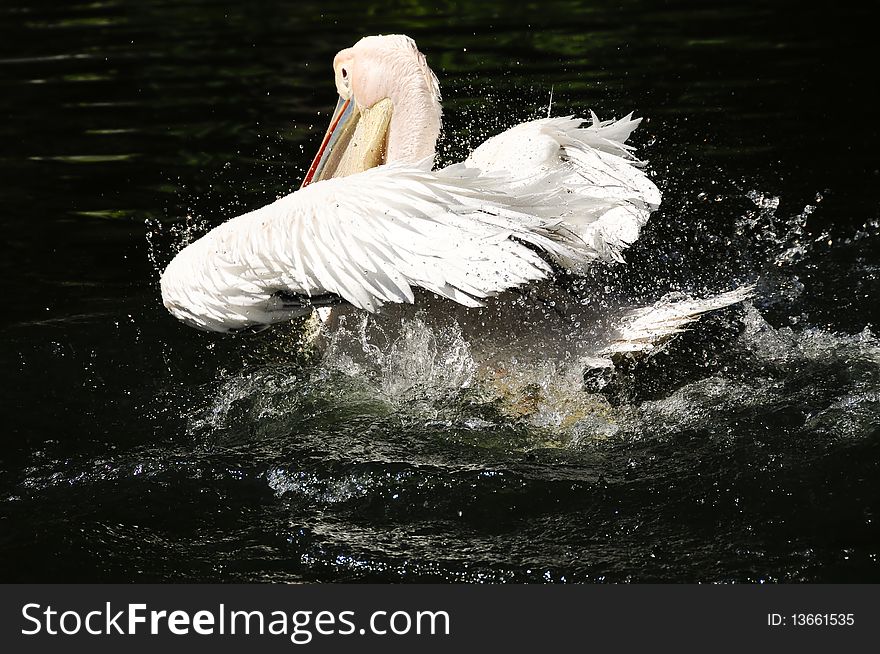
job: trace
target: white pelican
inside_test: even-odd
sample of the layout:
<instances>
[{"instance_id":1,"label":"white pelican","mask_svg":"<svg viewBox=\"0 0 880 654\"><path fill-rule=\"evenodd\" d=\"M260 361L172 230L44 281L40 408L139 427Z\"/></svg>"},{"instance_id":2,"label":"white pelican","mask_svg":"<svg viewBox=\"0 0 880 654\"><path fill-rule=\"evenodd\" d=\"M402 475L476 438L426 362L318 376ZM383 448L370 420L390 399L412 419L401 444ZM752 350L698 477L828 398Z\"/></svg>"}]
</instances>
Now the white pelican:
<instances>
[{"instance_id":1,"label":"white pelican","mask_svg":"<svg viewBox=\"0 0 880 654\"><path fill-rule=\"evenodd\" d=\"M180 251L161 276L162 302L175 317L198 329L226 332L257 328L311 312L313 308L345 302L372 313L387 303L415 303L414 289L422 289L466 307L477 307L505 290L546 279L555 265L576 272L597 259L621 259L621 251L635 240L662 195L646 176L625 141L641 121L628 116L615 122L562 117L535 120L520 124L484 142L462 163L432 171L436 143L442 124L438 81L412 39L403 35L369 36L336 55L333 66L340 99L323 142L299 190L264 207L232 219Z\"/></svg>"}]
</instances>

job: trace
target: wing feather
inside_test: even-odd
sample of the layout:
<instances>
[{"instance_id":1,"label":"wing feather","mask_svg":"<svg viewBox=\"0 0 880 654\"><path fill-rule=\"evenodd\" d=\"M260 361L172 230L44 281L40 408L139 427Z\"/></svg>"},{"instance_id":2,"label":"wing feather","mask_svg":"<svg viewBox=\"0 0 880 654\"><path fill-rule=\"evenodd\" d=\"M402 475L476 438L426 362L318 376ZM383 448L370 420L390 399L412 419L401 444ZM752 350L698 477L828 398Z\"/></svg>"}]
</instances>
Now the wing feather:
<instances>
[{"instance_id":1,"label":"wing feather","mask_svg":"<svg viewBox=\"0 0 880 654\"><path fill-rule=\"evenodd\" d=\"M417 286L469 307L481 306L481 300L510 288L548 277L551 271L548 258L575 270L598 258L621 259L621 250L631 243L661 198L658 189L648 180L625 141L639 123L630 116L618 121L601 121L593 114L593 124L585 128L575 117L543 119L520 125L484 143L466 162L432 172L423 165L386 165L343 178L319 181L260 209L232 219L180 251L161 277L163 302L178 318L205 330L230 331L287 319L309 308L277 301L276 294L310 297L336 295L362 309L375 312L386 303L413 303Z\"/></svg>"}]
</instances>

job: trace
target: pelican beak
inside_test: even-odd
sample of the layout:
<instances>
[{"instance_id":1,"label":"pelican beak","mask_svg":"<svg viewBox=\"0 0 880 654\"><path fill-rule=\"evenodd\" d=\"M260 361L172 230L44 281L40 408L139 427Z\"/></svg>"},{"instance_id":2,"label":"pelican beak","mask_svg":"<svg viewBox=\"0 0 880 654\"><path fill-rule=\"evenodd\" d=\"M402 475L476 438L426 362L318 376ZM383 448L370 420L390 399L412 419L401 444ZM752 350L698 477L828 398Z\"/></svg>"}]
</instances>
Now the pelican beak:
<instances>
[{"instance_id":1,"label":"pelican beak","mask_svg":"<svg viewBox=\"0 0 880 654\"><path fill-rule=\"evenodd\" d=\"M385 163L388 129L393 109L391 99L383 99L369 108L359 108L353 96L347 99L340 97L327 130L316 155L302 183L302 187L314 182L335 177L342 177L363 171Z\"/></svg>"}]
</instances>

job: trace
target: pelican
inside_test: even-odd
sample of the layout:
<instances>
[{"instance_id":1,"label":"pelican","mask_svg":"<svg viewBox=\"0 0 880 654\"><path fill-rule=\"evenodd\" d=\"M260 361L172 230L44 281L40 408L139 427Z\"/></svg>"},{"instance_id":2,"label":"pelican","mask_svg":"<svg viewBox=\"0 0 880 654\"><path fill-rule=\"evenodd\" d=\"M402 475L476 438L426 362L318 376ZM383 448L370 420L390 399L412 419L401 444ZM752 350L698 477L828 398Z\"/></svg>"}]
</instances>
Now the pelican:
<instances>
[{"instance_id":1,"label":"pelican","mask_svg":"<svg viewBox=\"0 0 880 654\"><path fill-rule=\"evenodd\" d=\"M633 242L662 199L658 188L649 180L627 140L640 121L629 115L613 122L571 117L549 117L525 122L487 140L460 163L437 169L433 168L442 115L438 80L412 39L403 35L367 36L335 56L333 67L339 100L326 133L299 190L261 208L229 220L179 251L160 278L163 303L173 316L198 329L219 332L252 330L310 313L316 308L346 304L361 312L376 313L388 304L414 304L426 297L474 309L503 292L547 280L557 268L577 274L596 261L622 260L622 251Z\"/></svg>"}]
</instances>

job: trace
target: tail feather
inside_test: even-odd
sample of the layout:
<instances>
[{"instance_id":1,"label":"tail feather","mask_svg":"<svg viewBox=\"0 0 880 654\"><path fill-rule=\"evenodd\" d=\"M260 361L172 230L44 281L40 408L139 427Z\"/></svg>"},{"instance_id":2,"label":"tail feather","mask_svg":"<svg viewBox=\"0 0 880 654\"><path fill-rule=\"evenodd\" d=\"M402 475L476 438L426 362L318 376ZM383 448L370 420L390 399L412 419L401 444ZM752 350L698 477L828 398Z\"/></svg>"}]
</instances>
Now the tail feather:
<instances>
[{"instance_id":1,"label":"tail feather","mask_svg":"<svg viewBox=\"0 0 880 654\"><path fill-rule=\"evenodd\" d=\"M687 298L675 301L660 301L651 306L635 309L626 314L617 329L616 338L599 354L606 356L617 354L649 352L674 335L685 331L689 325L706 313L729 307L752 297L754 293L754 285L746 285L725 293L702 299Z\"/></svg>"}]
</instances>

